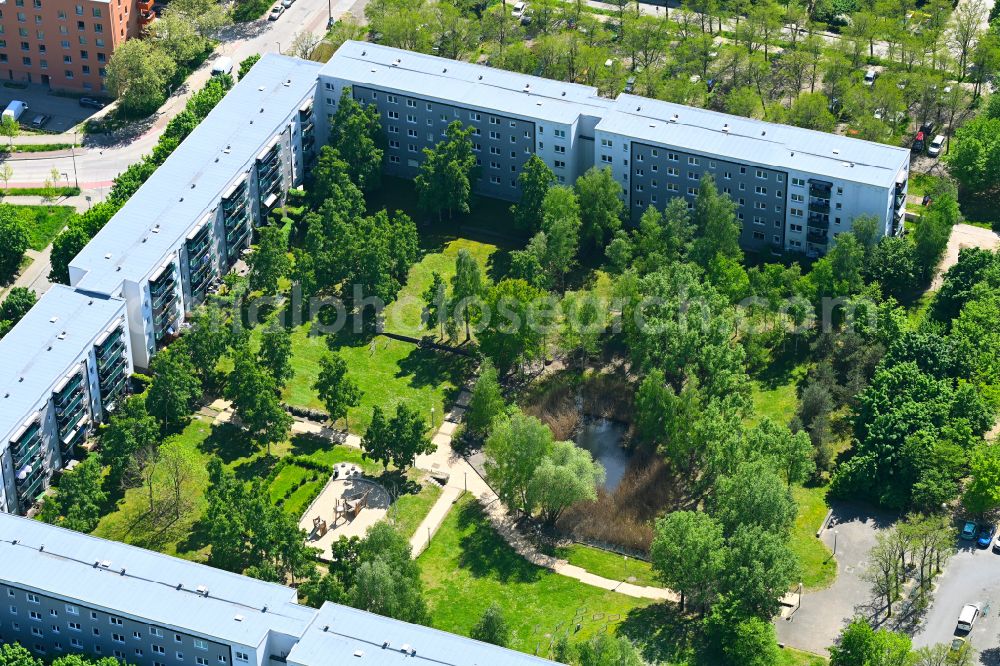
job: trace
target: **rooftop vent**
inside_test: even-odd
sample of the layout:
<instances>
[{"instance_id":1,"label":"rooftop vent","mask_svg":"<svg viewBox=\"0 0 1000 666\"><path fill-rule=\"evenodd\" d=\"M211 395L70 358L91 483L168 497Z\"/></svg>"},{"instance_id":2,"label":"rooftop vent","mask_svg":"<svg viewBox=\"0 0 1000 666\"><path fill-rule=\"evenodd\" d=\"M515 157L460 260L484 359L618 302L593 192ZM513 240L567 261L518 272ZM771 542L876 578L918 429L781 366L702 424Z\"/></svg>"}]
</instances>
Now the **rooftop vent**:
<instances>
[{"instance_id":1,"label":"rooftop vent","mask_svg":"<svg viewBox=\"0 0 1000 666\"><path fill-rule=\"evenodd\" d=\"M839 155L840 151L837 149L835 149L832 151L834 155Z\"/></svg>"},{"instance_id":2,"label":"rooftop vent","mask_svg":"<svg viewBox=\"0 0 1000 666\"><path fill-rule=\"evenodd\" d=\"M387 640L383 642L382 647L384 649L388 648L390 644L390 641Z\"/></svg>"},{"instance_id":3,"label":"rooftop vent","mask_svg":"<svg viewBox=\"0 0 1000 666\"><path fill-rule=\"evenodd\" d=\"M53 316L53 317L49 319L50 323L56 323L58 320L58 316Z\"/></svg>"},{"instance_id":4,"label":"rooftop vent","mask_svg":"<svg viewBox=\"0 0 1000 666\"><path fill-rule=\"evenodd\" d=\"M125 568L121 568L120 573L121 576L124 576L126 572L126 570Z\"/></svg>"},{"instance_id":5,"label":"rooftop vent","mask_svg":"<svg viewBox=\"0 0 1000 666\"><path fill-rule=\"evenodd\" d=\"M62 340L64 340L66 336L66 332L64 331L57 336L57 339Z\"/></svg>"},{"instance_id":6,"label":"rooftop vent","mask_svg":"<svg viewBox=\"0 0 1000 666\"><path fill-rule=\"evenodd\" d=\"M727 123L723 125L722 130L724 132L728 133L730 130L729 124Z\"/></svg>"},{"instance_id":7,"label":"rooftop vent","mask_svg":"<svg viewBox=\"0 0 1000 666\"><path fill-rule=\"evenodd\" d=\"M110 253L106 253L104 256L105 259L108 260L112 258L112 254Z\"/></svg>"},{"instance_id":8,"label":"rooftop vent","mask_svg":"<svg viewBox=\"0 0 1000 666\"><path fill-rule=\"evenodd\" d=\"M209 593L209 590L207 586L203 585L199 585L196 589L198 593L203 595L207 597Z\"/></svg>"},{"instance_id":9,"label":"rooftop vent","mask_svg":"<svg viewBox=\"0 0 1000 666\"><path fill-rule=\"evenodd\" d=\"M239 614L238 614L234 616L234 620L238 622L242 622L244 620L244 616Z\"/></svg>"},{"instance_id":10,"label":"rooftop vent","mask_svg":"<svg viewBox=\"0 0 1000 666\"><path fill-rule=\"evenodd\" d=\"M361 54L363 56L367 55L366 54L366 52L364 49Z\"/></svg>"},{"instance_id":11,"label":"rooftop vent","mask_svg":"<svg viewBox=\"0 0 1000 666\"><path fill-rule=\"evenodd\" d=\"M562 94L560 95L564 97L566 94L565 90L560 93Z\"/></svg>"},{"instance_id":12,"label":"rooftop vent","mask_svg":"<svg viewBox=\"0 0 1000 666\"><path fill-rule=\"evenodd\" d=\"M364 654L363 650L358 649L360 650L356 650L353 654L355 657L359 657L359 658L364 656Z\"/></svg>"},{"instance_id":13,"label":"rooftop vent","mask_svg":"<svg viewBox=\"0 0 1000 666\"><path fill-rule=\"evenodd\" d=\"M411 646L407 643L405 643L401 646L400 651L403 652L409 652L411 648Z\"/></svg>"},{"instance_id":14,"label":"rooftop vent","mask_svg":"<svg viewBox=\"0 0 1000 666\"><path fill-rule=\"evenodd\" d=\"M40 552L44 552L44 548L45 548L44 544L43 544L39 546L39 550Z\"/></svg>"},{"instance_id":15,"label":"rooftop vent","mask_svg":"<svg viewBox=\"0 0 1000 666\"><path fill-rule=\"evenodd\" d=\"M265 88L264 86L260 86L257 90L262 92L266 89Z\"/></svg>"},{"instance_id":16,"label":"rooftop vent","mask_svg":"<svg viewBox=\"0 0 1000 666\"><path fill-rule=\"evenodd\" d=\"M329 625L325 625L323 628L324 633L329 631Z\"/></svg>"},{"instance_id":17,"label":"rooftop vent","mask_svg":"<svg viewBox=\"0 0 1000 666\"><path fill-rule=\"evenodd\" d=\"M263 113L264 111L264 107L261 107L259 111L259 113Z\"/></svg>"},{"instance_id":18,"label":"rooftop vent","mask_svg":"<svg viewBox=\"0 0 1000 666\"><path fill-rule=\"evenodd\" d=\"M262 613L267 613L268 609L269 608L265 605L262 609Z\"/></svg>"},{"instance_id":19,"label":"rooftop vent","mask_svg":"<svg viewBox=\"0 0 1000 666\"><path fill-rule=\"evenodd\" d=\"M184 589L183 588L183 583L178 583L175 589L178 590Z\"/></svg>"},{"instance_id":20,"label":"rooftop vent","mask_svg":"<svg viewBox=\"0 0 1000 666\"><path fill-rule=\"evenodd\" d=\"M447 68L443 68L443 73L447 73Z\"/></svg>"},{"instance_id":21,"label":"rooftop vent","mask_svg":"<svg viewBox=\"0 0 1000 666\"><path fill-rule=\"evenodd\" d=\"M761 135L761 136L765 136L766 134L766 130L762 130Z\"/></svg>"},{"instance_id":22,"label":"rooftop vent","mask_svg":"<svg viewBox=\"0 0 1000 666\"><path fill-rule=\"evenodd\" d=\"M105 568L105 569L110 568L111 564L111 560L103 560L99 562L100 567Z\"/></svg>"},{"instance_id":23,"label":"rooftop vent","mask_svg":"<svg viewBox=\"0 0 1000 666\"><path fill-rule=\"evenodd\" d=\"M483 76L481 74L479 75L478 76L478 80L482 80Z\"/></svg>"}]
</instances>

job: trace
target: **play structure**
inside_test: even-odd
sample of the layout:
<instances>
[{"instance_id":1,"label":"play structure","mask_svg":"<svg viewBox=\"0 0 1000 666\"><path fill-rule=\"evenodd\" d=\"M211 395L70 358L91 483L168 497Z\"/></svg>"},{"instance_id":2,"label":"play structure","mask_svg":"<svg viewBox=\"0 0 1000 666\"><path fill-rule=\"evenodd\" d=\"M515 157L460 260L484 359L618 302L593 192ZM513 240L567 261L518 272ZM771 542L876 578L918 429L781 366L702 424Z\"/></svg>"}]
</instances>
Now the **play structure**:
<instances>
[{"instance_id":1,"label":"play structure","mask_svg":"<svg viewBox=\"0 0 1000 666\"><path fill-rule=\"evenodd\" d=\"M364 536L368 528L386 515L391 499L389 493L379 483L363 477L363 472L354 464L342 463L335 466L333 474L317 498L307 510L300 520L300 527L309 533L308 544L321 549L321 558L329 559L331 544L341 537Z\"/></svg>"}]
</instances>

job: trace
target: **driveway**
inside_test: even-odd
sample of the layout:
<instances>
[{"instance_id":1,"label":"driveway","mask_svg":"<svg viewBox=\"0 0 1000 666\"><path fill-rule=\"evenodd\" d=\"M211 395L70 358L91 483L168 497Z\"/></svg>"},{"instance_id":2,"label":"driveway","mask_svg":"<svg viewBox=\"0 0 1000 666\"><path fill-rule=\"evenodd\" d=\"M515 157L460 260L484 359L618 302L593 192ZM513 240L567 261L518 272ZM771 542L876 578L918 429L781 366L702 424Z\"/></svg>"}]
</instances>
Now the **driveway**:
<instances>
[{"instance_id":1,"label":"driveway","mask_svg":"<svg viewBox=\"0 0 1000 666\"><path fill-rule=\"evenodd\" d=\"M932 601L924 622L913 640L915 647L950 641L955 634L956 622L961 608L968 603L978 603L986 610L985 615L978 620L967 639L979 653L977 663L993 666L1000 665L1000 573L1000 554L995 554L990 550L980 550L968 542L959 542L958 551L948 562L941 576L937 579Z\"/></svg>"},{"instance_id":2,"label":"driveway","mask_svg":"<svg viewBox=\"0 0 1000 666\"><path fill-rule=\"evenodd\" d=\"M892 524L894 516L875 512L869 508L845 503L834 503L831 524L822 534L821 539L832 551L836 544L837 577L832 586L822 590L803 593L800 607L788 609L775 621L778 641L788 646L826 656L828 650L843 629L871 599L871 585L860 577L867 567L867 555L876 540L877 531Z\"/></svg>"},{"instance_id":3,"label":"driveway","mask_svg":"<svg viewBox=\"0 0 1000 666\"><path fill-rule=\"evenodd\" d=\"M977 247L989 250L995 250L1000 248L1000 236L992 230L966 224L956 224L953 229L948 245L930 289L937 291L941 286L944 274L947 270L958 262L959 251L963 248L970 247Z\"/></svg>"},{"instance_id":4,"label":"driveway","mask_svg":"<svg viewBox=\"0 0 1000 666\"><path fill-rule=\"evenodd\" d=\"M67 97L53 94L47 87L40 84L28 84L25 88L0 87L0 104L4 109L13 99L24 101L29 107L19 120L27 126L36 115L43 114L52 117L43 129L55 133L66 132L98 111L92 109L81 107L76 97Z\"/></svg>"}]
</instances>

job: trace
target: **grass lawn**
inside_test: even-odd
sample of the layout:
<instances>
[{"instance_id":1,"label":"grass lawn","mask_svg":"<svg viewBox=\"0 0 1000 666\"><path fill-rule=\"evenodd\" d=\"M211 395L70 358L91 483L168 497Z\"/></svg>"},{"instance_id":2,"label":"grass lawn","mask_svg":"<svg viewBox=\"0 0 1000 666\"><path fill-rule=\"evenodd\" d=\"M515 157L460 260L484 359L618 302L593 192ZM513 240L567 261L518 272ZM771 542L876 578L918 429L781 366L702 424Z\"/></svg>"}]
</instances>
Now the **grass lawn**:
<instances>
[{"instance_id":1,"label":"grass lawn","mask_svg":"<svg viewBox=\"0 0 1000 666\"><path fill-rule=\"evenodd\" d=\"M829 663L827 659L818 655L789 648L786 648L780 652L781 659L776 666L825 666Z\"/></svg>"},{"instance_id":2,"label":"grass lawn","mask_svg":"<svg viewBox=\"0 0 1000 666\"><path fill-rule=\"evenodd\" d=\"M370 421L373 406L378 405L393 414L398 403L405 402L429 421L432 407L438 424L445 406L453 399L468 375L469 359L456 355L441 353L381 336L366 340L346 334L333 338L309 335L310 324L306 323L292 332L293 354L291 364L295 373L283 392L283 400L291 405L320 409L324 408L313 387L319 373L319 361L332 347L347 363L350 375L357 383L362 392L360 405L349 410L348 423L351 432L363 433Z\"/></svg>"},{"instance_id":3,"label":"grass lawn","mask_svg":"<svg viewBox=\"0 0 1000 666\"><path fill-rule=\"evenodd\" d=\"M445 240L442 248L426 253L420 261L411 267L406 284L400 291L396 300L386 310L385 322L387 331L418 338L430 334L437 336L437 331L430 331L423 325L421 318L424 305L422 295L431 284L434 271L439 273L449 286L455 272L455 261L459 251L465 249L472 253L486 275L491 257L497 250L496 245L460 238L451 240ZM464 330L460 335L459 343L464 339Z\"/></svg>"},{"instance_id":4,"label":"grass lawn","mask_svg":"<svg viewBox=\"0 0 1000 666\"><path fill-rule=\"evenodd\" d=\"M662 587L662 583L655 578L650 563L629 557L627 561L622 555L580 544L574 544L570 546L558 549L555 555L566 560L571 564L582 568L591 573L613 580L635 579L628 581L638 585Z\"/></svg>"},{"instance_id":5,"label":"grass lawn","mask_svg":"<svg viewBox=\"0 0 1000 666\"><path fill-rule=\"evenodd\" d=\"M414 534L442 492L442 487L428 479L417 494L404 495L397 499L390 511L390 517L399 531L408 538Z\"/></svg>"},{"instance_id":6,"label":"grass lawn","mask_svg":"<svg viewBox=\"0 0 1000 666\"><path fill-rule=\"evenodd\" d=\"M781 425L787 425L795 414L797 407L797 392L795 379L769 389L758 381L753 381L752 392L752 397L755 415L752 421L756 422L766 417Z\"/></svg>"},{"instance_id":7,"label":"grass lawn","mask_svg":"<svg viewBox=\"0 0 1000 666\"><path fill-rule=\"evenodd\" d=\"M5 204L4 208L12 210L17 218L24 222L29 233L29 248L39 251L44 250L76 214L74 208L67 206L25 205Z\"/></svg>"},{"instance_id":8,"label":"grass lawn","mask_svg":"<svg viewBox=\"0 0 1000 666\"><path fill-rule=\"evenodd\" d=\"M492 600L499 603L512 630L511 648L531 653L547 654L552 637L573 630L577 623L582 624L580 631L572 634L574 640L584 640L603 630L616 628L630 611L648 606L650 602L589 586L531 564L514 552L493 529L473 498L467 496L456 504L431 542L430 547L417 559L421 567L433 626L451 632L467 635Z\"/></svg>"},{"instance_id":9,"label":"grass lawn","mask_svg":"<svg viewBox=\"0 0 1000 666\"><path fill-rule=\"evenodd\" d=\"M830 586L836 577L836 561L824 543L815 536L828 510L825 500L827 487L810 488L797 486L791 491L798 507L798 514L791 533L790 546L798 557L802 571L801 581L808 589L816 589Z\"/></svg>"}]
</instances>

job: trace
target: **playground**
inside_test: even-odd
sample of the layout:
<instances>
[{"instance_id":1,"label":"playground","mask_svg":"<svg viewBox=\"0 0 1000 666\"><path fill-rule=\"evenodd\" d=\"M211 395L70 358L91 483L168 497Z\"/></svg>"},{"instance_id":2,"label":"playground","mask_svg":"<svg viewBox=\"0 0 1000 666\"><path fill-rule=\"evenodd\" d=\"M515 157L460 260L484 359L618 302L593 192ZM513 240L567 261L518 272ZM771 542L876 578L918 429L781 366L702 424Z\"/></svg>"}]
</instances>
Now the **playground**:
<instances>
[{"instance_id":1,"label":"playground","mask_svg":"<svg viewBox=\"0 0 1000 666\"><path fill-rule=\"evenodd\" d=\"M331 557L331 545L341 537L364 536L369 527L385 517L391 502L389 492L379 484L363 477L362 471L358 466L348 463L341 463L334 466L334 474L301 518L299 527L308 533L307 545L321 549L320 558L328 561Z\"/></svg>"}]
</instances>

